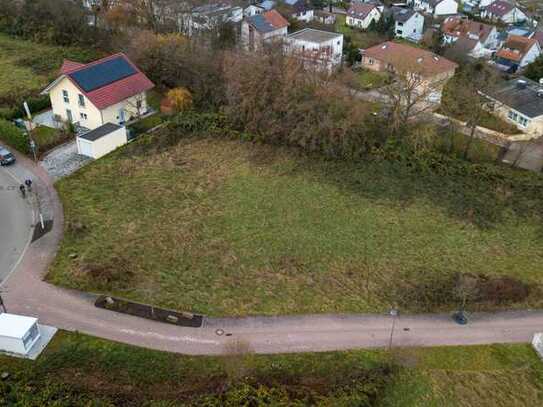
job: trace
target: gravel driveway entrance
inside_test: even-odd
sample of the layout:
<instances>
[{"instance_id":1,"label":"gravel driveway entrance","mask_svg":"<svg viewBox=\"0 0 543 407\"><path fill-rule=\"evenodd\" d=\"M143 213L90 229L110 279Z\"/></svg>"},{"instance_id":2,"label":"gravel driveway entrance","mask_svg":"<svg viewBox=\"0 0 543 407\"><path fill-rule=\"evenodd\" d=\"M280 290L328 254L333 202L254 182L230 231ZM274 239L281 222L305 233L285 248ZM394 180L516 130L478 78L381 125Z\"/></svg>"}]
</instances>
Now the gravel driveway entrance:
<instances>
[{"instance_id":1,"label":"gravel driveway entrance","mask_svg":"<svg viewBox=\"0 0 543 407\"><path fill-rule=\"evenodd\" d=\"M92 160L91 158L77 154L77 147L75 140L57 147L46 154L40 162L40 165L44 167L48 173L55 181L71 174Z\"/></svg>"}]
</instances>

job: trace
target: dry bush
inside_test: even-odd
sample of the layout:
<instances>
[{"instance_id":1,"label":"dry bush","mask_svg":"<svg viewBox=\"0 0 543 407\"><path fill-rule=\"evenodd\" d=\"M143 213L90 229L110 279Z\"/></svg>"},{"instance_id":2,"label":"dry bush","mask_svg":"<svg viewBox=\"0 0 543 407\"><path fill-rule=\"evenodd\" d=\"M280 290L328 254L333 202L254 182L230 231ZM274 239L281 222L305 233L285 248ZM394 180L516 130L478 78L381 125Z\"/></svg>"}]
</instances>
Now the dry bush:
<instances>
[{"instance_id":1,"label":"dry bush","mask_svg":"<svg viewBox=\"0 0 543 407\"><path fill-rule=\"evenodd\" d=\"M375 134L370 129L371 120L366 120L370 112L368 105L354 98L342 83L317 72L304 69L303 65L297 60L284 55L277 49L271 49L261 53L243 54L235 52L226 54L224 64L227 104L225 112L232 125L237 129L254 135L256 139L270 143L292 145L300 147L306 150L322 152L330 156L359 157L365 155L375 143Z\"/></svg>"},{"instance_id":2,"label":"dry bush","mask_svg":"<svg viewBox=\"0 0 543 407\"><path fill-rule=\"evenodd\" d=\"M224 370L229 381L232 382L236 382L251 375L255 369L255 355L249 344L242 340L235 340L226 344L224 350L225 355L222 360Z\"/></svg>"},{"instance_id":3,"label":"dry bush","mask_svg":"<svg viewBox=\"0 0 543 407\"><path fill-rule=\"evenodd\" d=\"M129 262L120 257L115 257L104 264L91 263L81 262L79 269L79 273L89 278L99 287L111 287L112 284L121 287L127 286L127 283L135 276L134 272L130 269Z\"/></svg>"}]
</instances>

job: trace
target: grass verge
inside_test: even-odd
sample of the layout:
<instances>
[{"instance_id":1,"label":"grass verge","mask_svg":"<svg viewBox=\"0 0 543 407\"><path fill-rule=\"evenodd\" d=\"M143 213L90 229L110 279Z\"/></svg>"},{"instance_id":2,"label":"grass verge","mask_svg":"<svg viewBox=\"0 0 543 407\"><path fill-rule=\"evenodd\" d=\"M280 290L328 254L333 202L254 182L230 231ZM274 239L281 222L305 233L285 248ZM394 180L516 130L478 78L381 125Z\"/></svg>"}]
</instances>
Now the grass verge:
<instances>
[{"instance_id":1,"label":"grass verge","mask_svg":"<svg viewBox=\"0 0 543 407\"><path fill-rule=\"evenodd\" d=\"M290 406L295 405L374 406L378 407L441 406L534 406L543 403L543 371L541 363L529 345L507 345L414 349L396 349L391 354L380 350L279 355L255 355L243 344L233 344L227 357L190 357L148 350L110 342L78 334L60 332L42 356L35 362L0 356L0 371L10 373L9 379L0 381L0 405L106 406L193 405L222 406L257 405Z\"/></svg>"}]
</instances>

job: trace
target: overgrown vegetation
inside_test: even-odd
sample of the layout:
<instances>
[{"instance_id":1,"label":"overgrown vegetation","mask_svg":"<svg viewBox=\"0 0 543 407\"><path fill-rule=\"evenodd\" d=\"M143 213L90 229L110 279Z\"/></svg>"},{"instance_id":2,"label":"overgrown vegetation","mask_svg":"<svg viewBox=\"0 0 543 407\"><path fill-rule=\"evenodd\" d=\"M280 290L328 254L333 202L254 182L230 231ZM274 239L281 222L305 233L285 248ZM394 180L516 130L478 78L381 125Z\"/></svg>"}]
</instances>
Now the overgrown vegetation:
<instances>
[{"instance_id":1,"label":"overgrown vegetation","mask_svg":"<svg viewBox=\"0 0 543 407\"><path fill-rule=\"evenodd\" d=\"M44 108L48 107L47 98L38 97L38 93L51 81L55 78L64 58L71 59L82 62L86 62L93 59L98 55L96 51L76 48L51 46L13 38L0 33L0 70L2 74L0 78L0 117L11 119L15 116L22 116L22 103L24 99L31 98L26 101L32 103L33 113L37 113Z\"/></svg>"},{"instance_id":2,"label":"overgrown vegetation","mask_svg":"<svg viewBox=\"0 0 543 407\"><path fill-rule=\"evenodd\" d=\"M0 404L32 406L52 405L64 407L96 405L115 406L180 405L233 406L250 405L265 406L322 405L371 407L450 406L533 406L542 404L543 398L541 363L528 345L502 345L449 348L395 349L392 354L382 351L361 351L263 356L253 355L244 343L233 343L227 357L192 357L165 353L108 342L81 335L60 332L45 352L36 362L0 356L1 371L11 375L0 383Z\"/></svg>"}]
</instances>

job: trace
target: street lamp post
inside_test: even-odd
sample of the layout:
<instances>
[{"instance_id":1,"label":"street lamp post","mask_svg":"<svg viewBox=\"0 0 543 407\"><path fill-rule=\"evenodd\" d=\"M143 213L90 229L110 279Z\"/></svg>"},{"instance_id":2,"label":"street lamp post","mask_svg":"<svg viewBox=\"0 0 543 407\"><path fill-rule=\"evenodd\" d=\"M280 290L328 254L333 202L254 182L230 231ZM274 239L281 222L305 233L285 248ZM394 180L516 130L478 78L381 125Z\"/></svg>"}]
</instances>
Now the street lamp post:
<instances>
[{"instance_id":1,"label":"street lamp post","mask_svg":"<svg viewBox=\"0 0 543 407\"><path fill-rule=\"evenodd\" d=\"M392 348L393 341L393 337L395 326L396 321L398 314L398 310L393 308L393 309L390 310L390 313L389 313L392 318L392 323L389 341L389 352Z\"/></svg>"}]
</instances>

